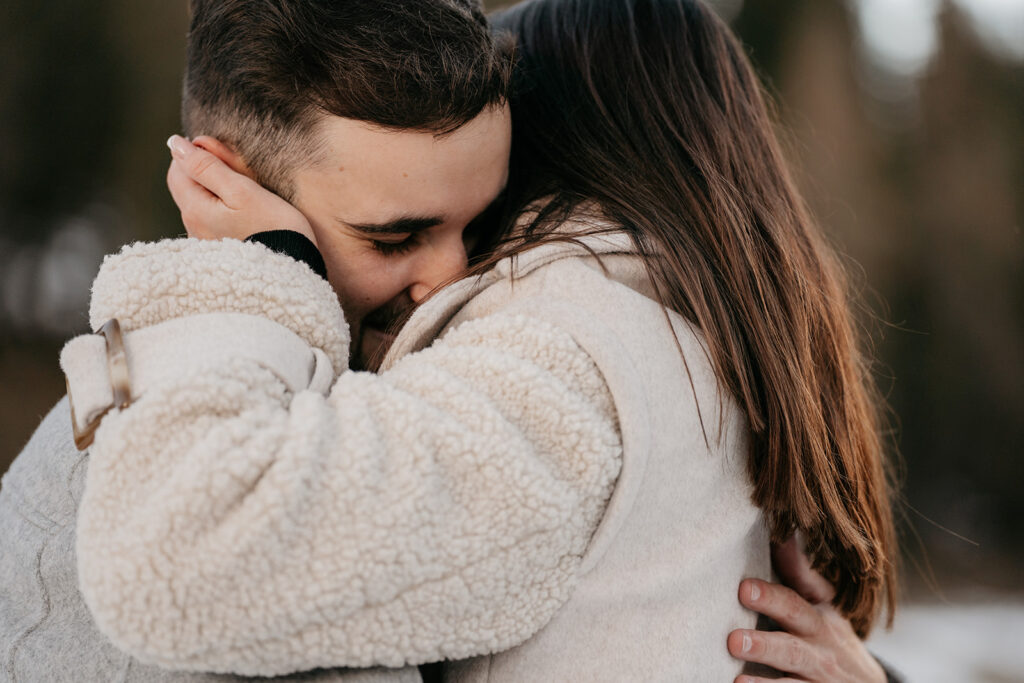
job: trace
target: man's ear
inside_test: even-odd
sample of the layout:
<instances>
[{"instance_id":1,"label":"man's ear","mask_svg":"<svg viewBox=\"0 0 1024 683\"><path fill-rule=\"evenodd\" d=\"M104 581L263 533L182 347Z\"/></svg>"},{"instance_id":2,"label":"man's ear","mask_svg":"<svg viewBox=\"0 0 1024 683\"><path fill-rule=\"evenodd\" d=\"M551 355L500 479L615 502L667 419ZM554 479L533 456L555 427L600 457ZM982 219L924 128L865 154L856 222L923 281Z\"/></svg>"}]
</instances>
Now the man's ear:
<instances>
[{"instance_id":1,"label":"man's ear","mask_svg":"<svg viewBox=\"0 0 1024 683\"><path fill-rule=\"evenodd\" d=\"M222 142L210 136L199 136L191 141L194 145L209 152L218 158L226 164L233 170L255 180L254 174L239 154Z\"/></svg>"}]
</instances>

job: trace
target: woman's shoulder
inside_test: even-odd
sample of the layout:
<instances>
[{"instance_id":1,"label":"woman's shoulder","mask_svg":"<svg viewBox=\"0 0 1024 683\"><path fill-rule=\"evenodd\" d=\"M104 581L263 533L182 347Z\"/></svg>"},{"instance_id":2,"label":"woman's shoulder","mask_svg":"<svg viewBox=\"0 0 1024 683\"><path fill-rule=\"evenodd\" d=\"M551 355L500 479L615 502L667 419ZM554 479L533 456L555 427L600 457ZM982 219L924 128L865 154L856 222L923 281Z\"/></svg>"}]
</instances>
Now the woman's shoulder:
<instances>
[{"instance_id":1,"label":"woman's shoulder","mask_svg":"<svg viewBox=\"0 0 1024 683\"><path fill-rule=\"evenodd\" d=\"M569 307L585 311L588 317L603 320L614 327L620 324L652 324L656 320L664 328L667 310L662 306L645 261L628 232L613 222L588 216L577 216L559 226L558 230L547 235L536 244L498 262L469 295L468 307L475 315L490 309L515 306L537 314L553 309L563 312Z\"/></svg>"},{"instance_id":2,"label":"woman's shoulder","mask_svg":"<svg viewBox=\"0 0 1024 683\"><path fill-rule=\"evenodd\" d=\"M559 238L539 245L500 263L481 282L463 284L463 292L453 292L449 315L437 320L437 328L452 329L466 321L492 315L513 313L551 324L568 332L595 361L604 375L627 375L634 380L646 376L641 392L659 390L658 377L677 377L680 367L697 381L697 392L717 397L719 388L708 360L707 346L701 331L685 317L665 307L660 300L643 257L638 252L629 234L613 224L589 222L566 224ZM646 369L637 372L636 364Z\"/></svg>"},{"instance_id":3,"label":"woman's shoulder","mask_svg":"<svg viewBox=\"0 0 1024 683\"><path fill-rule=\"evenodd\" d=\"M680 386L693 400L692 413L717 416L726 409L730 421L737 408L717 380L705 335L694 322L663 304L644 258L638 251L629 233L610 221L598 222L589 217L566 224L563 229L572 239L544 244L521 254L518 264L505 263L503 276L474 296L454 321L498 311L512 311L550 323L569 332L595 362L618 401L634 405L677 405Z\"/></svg>"}]
</instances>

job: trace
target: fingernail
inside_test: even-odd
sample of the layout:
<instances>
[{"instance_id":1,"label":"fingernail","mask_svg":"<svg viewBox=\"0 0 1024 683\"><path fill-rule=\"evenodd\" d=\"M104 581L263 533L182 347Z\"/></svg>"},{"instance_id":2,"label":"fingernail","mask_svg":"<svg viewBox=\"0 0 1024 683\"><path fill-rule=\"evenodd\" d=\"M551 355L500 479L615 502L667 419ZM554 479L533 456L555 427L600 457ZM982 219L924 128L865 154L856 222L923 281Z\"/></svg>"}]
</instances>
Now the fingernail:
<instances>
[{"instance_id":1,"label":"fingernail","mask_svg":"<svg viewBox=\"0 0 1024 683\"><path fill-rule=\"evenodd\" d=\"M742 652L747 653L751 650L752 646L752 640L749 634L744 634L742 641Z\"/></svg>"},{"instance_id":2,"label":"fingernail","mask_svg":"<svg viewBox=\"0 0 1024 683\"><path fill-rule=\"evenodd\" d=\"M184 157L186 150L183 143L184 139L177 135L171 135L167 141L167 145L174 157L179 159Z\"/></svg>"},{"instance_id":3,"label":"fingernail","mask_svg":"<svg viewBox=\"0 0 1024 683\"><path fill-rule=\"evenodd\" d=\"M761 592L759 587L756 583L750 582L750 601L755 602L760 598Z\"/></svg>"}]
</instances>

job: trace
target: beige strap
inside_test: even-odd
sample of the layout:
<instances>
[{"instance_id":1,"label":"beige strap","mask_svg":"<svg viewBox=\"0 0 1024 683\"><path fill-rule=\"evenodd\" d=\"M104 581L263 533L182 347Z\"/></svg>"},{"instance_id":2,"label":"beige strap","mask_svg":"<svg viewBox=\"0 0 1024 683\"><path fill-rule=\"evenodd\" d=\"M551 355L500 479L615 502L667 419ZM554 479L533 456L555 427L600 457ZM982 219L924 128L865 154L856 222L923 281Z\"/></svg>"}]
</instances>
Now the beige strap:
<instances>
[{"instance_id":1,"label":"beige strap","mask_svg":"<svg viewBox=\"0 0 1024 683\"><path fill-rule=\"evenodd\" d=\"M120 325L117 319L110 319L95 334L104 336L108 376L113 397L112 402L90 420L84 422L77 419L74 404L70 402L74 441L78 450L83 450L91 444L102 417L114 407L121 409L127 408L131 399L131 388ZM70 383L66 382L70 396Z\"/></svg>"},{"instance_id":2,"label":"beige strap","mask_svg":"<svg viewBox=\"0 0 1024 683\"><path fill-rule=\"evenodd\" d=\"M89 445L103 417L113 409L123 409L144 394L149 387L170 384L189 373L215 370L237 359L248 359L273 372L292 393L310 390L326 395L334 381L334 371L324 351L312 347L286 327L262 317L237 313L212 313L178 318L121 335L117 321L105 324L98 334L80 336L70 341L61 352L61 365L66 377L76 443L81 450Z\"/></svg>"}]
</instances>

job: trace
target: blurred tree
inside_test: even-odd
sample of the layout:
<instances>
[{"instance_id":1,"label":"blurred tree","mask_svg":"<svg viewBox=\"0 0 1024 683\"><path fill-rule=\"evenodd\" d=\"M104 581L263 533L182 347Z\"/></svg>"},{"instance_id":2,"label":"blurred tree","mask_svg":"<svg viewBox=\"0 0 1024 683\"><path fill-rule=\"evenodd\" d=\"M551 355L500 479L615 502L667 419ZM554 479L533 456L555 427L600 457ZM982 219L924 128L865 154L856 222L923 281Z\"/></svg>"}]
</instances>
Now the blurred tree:
<instances>
[{"instance_id":1,"label":"blurred tree","mask_svg":"<svg viewBox=\"0 0 1024 683\"><path fill-rule=\"evenodd\" d=\"M835 0L815 0L811 2L804 0L749 0L742 3L741 10L732 22L733 28L746 45L751 56L764 78L770 82L779 76L782 56L796 27L795 18L808 7L821 3L829 6L833 9L842 3Z\"/></svg>"},{"instance_id":2,"label":"blurred tree","mask_svg":"<svg viewBox=\"0 0 1024 683\"><path fill-rule=\"evenodd\" d=\"M951 571L976 573L983 566L990 577L1000 567L1006 587L1019 587L1021 562L1024 558L1024 498L1018 489L1024 478L1024 338L1024 207L1024 64L1002 61L984 48L963 12L947 1L940 16L940 48L922 83L921 102L922 122L912 150L915 177L905 196L914 215L915 247L902 254L905 265L913 274L906 288L889 292L894 312L928 335L896 339L891 363L908 371L896 396L905 425L904 444L912 472L906 494L931 516L982 545L976 550L948 534L920 525L928 545Z\"/></svg>"},{"instance_id":3,"label":"blurred tree","mask_svg":"<svg viewBox=\"0 0 1024 683\"><path fill-rule=\"evenodd\" d=\"M188 0L141 2L137 0L105 0L112 11L108 20L120 27L116 32L119 52L127 57L121 66L127 95L121 103L125 110L112 171L113 181L118 189L117 207L128 232L121 239L149 239L184 234L178 213L165 186L165 176L170 157L165 142L170 135L181 131L180 104L185 42L188 28Z\"/></svg>"},{"instance_id":4,"label":"blurred tree","mask_svg":"<svg viewBox=\"0 0 1024 683\"><path fill-rule=\"evenodd\" d=\"M109 2L105 0L84 3L79 0L5 0L4 20L0 25L0 88L0 134L5 142L0 148L0 217L3 233L19 242L44 242L58 217L79 211L110 183L112 162L110 151L122 131L125 85L120 65L124 59L108 26Z\"/></svg>"},{"instance_id":5,"label":"blurred tree","mask_svg":"<svg viewBox=\"0 0 1024 683\"><path fill-rule=\"evenodd\" d=\"M114 243L128 237L153 237L179 229L162 179L168 158L162 141L180 128L178 117L187 2L138 3L127 0L6 0L0 33L0 133L6 143L0 148L0 235L19 244L42 243L67 220L98 201L113 206L124 228Z\"/></svg>"},{"instance_id":6,"label":"blurred tree","mask_svg":"<svg viewBox=\"0 0 1024 683\"><path fill-rule=\"evenodd\" d=\"M56 362L61 336L85 330L88 287L102 253L127 240L156 238L181 233L180 221L163 183L169 156L163 141L179 128L179 101L188 5L186 1L143 3L132 0L5 0L0 11L0 210L0 473L62 391L63 379Z\"/></svg>"},{"instance_id":7,"label":"blurred tree","mask_svg":"<svg viewBox=\"0 0 1024 683\"><path fill-rule=\"evenodd\" d=\"M855 281L882 318L864 317L884 366L879 378L898 417L898 441L906 465L907 547L916 563L933 565L940 581L978 580L1003 589L1017 586L1024 549L1024 500L1015 489L1024 478L1024 462L1017 455L1024 441L1024 258L1022 189L1024 180L1024 64L996 59L979 41L966 16L948 0L940 16L939 51L921 82L904 81L899 102L876 101L870 71L885 67L869 64L860 52L852 5L840 0L762 0L745 3L734 25L780 102L785 134L790 137L801 184L825 231L851 257ZM927 551L925 558L914 548L913 536L920 533ZM956 533L982 544L975 548Z\"/></svg>"}]
</instances>

